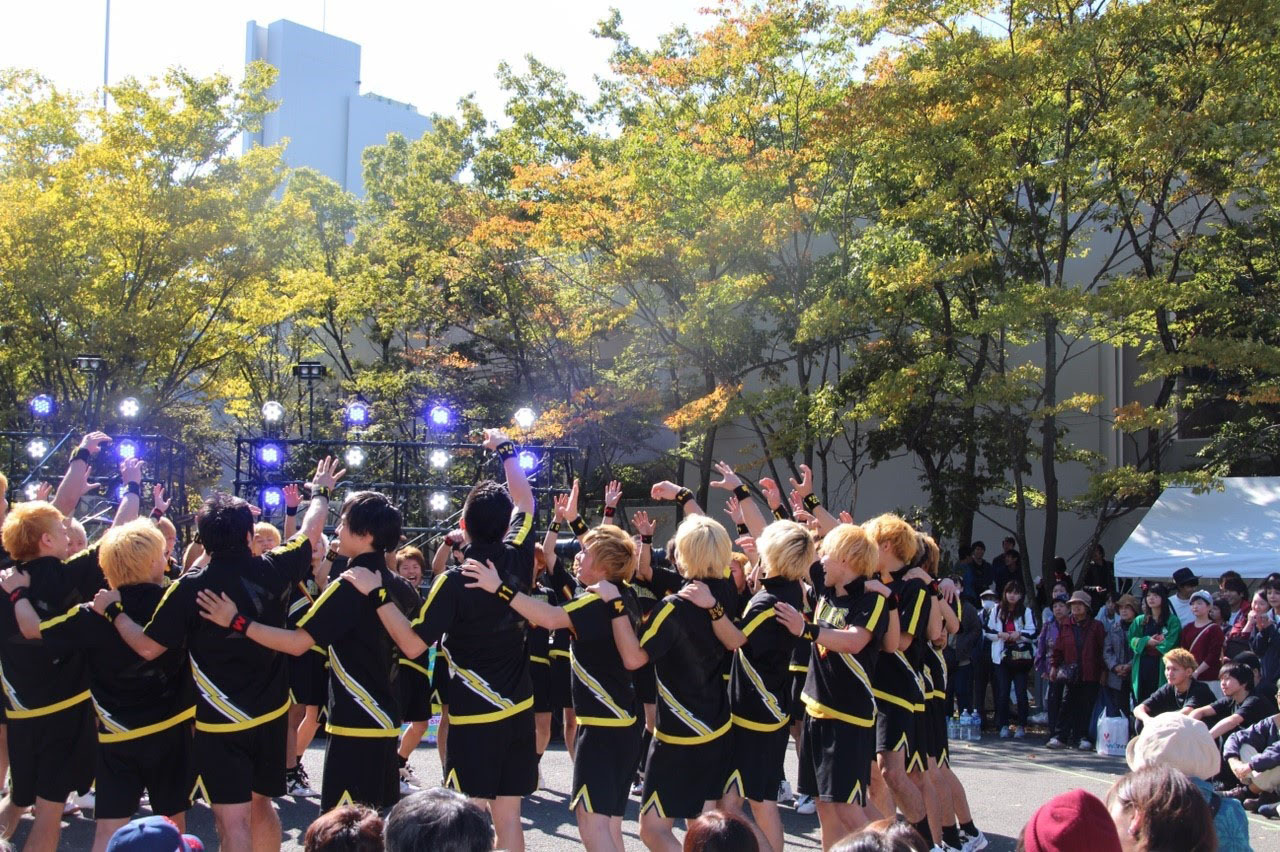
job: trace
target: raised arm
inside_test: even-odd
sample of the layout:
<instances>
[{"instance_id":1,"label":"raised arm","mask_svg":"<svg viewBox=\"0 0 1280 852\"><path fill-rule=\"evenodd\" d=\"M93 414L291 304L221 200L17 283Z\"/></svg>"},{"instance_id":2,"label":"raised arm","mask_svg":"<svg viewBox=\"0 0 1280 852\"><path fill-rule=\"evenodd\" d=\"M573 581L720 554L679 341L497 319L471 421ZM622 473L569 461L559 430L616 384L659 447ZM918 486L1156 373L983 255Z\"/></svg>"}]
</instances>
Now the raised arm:
<instances>
[{"instance_id":1,"label":"raised arm","mask_svg":"<svg viewBox=\"0 0 1280 852\"><path fill-rule=\"evenodd\" d=\"M132 521L138 517L141 503L141 491L142 461L136 457L123 461L120 465L121 478L127 489L121 500L111 526L116 527Z\"/></svg>"},{"instance_id":2,"label":"raised arm","mask_svg":"<svg viewBox=\"0 0 1280 852\"><path fill-rule=\"evenodd\" d=\"M569 493L554 501L556 512L564 518L574 535L580 542L589 530L588 526L581 517L578 506L580 491L580 481L575 477Z\"/></svg>"},{"instance_id":3,"label":"raised arm","mask_svg":"<svg viewBox=\"0 0 1280 852\"><path fill-rule=\"evenodd\" d=\"M760 536L768 522L752 497L750 491L730 465L722 461L715 464L715 469L722 477L719 481L711 482L709 486L731 491L737 502L737 510L741 515L741 521L746 527L745 532L754 537ZM739 530L740 535L745 531Z\"/></svg>"},{"instance_id":4,"label":"raised arm","mask_svg":"<svg viewBox=\"0 0 1280 852\"><path fill-rule=\"evenodd\" d=\"M646 512L641 509L631 514L631 523L636 532L640 537L640 543L637 554L636 578L646 583L652 579L652 546L653 538L658 522L656 518L651 520Z\"/></svg>"},{"instance_id":5,"label":"raised arm","mask_svg":"<svg viewBox=\"0 0 1280 852\"><path fill-rule=\"evenodd\" d=\"M207 590L199 590L197 600L203 618L245 636L261 646L293 656L300 656L308 651L315 643L313 637L304 629L282 629L256 622L238 614L235 603L224 593L214 594Z\"/></svg>"},{"instance_id":6,"label":"raised arm","mask_svg":"<svg viewBox=\"0 0 1280 852\"><path fill-rule=\"evenodd\" d=\"M498 455L502 460L508 490L516 510L530 515L535 510L535 499L524 470L520 467L514 444L505 433L497 429L486 429L485 434L484 446Z\"/></svg>"},{"instance_id":7,"label":"raised arm","mask_svg":"<svg viewBox=\"0 0 1280 852\"><path fill-rule=\"evenodd\" d=\"M814 492L812 470L806 465L802 463L799 467L802 477L798 483L793 477L789 481L795 494L802 503L804 509L814 516L818 523L820 531L824 534L828 533L839 524L838 519L830 514L820 503Z\"/></svg>"},{"instance_id":8,"label":"raised arm","mask_svg":"<svg viewBox=\"0 0 1280 852\"><path fill-rule=\"evenodd\" d=\"M301 524L299 531L310 540L313 551L320 548L323 529L328 516L331 491L345 473L345 469L338 470L338 460L332 457L327 457L320 461L310 484L311 498Z\"/></svg>"},{"instance_id":9,"label":"raised arm","mask_svg":"<svg viewBox=\"0 0 1280 852\"><path fill-rule=\"evenodd\" d=\"M92 432L83 437L54 496L53 504L65 517L72 517L79 500L89 489L89 477L91 473L92 460L106 443L110 443L111 438L102 432Z\"/></svg>"},{"instance_id":10,"label":"raised arm","mask_svg":"<svg viewBox=\"0 0 1280 852\"><path fill-rule=\"evenodd\" d=\"M297 485L291 483L282 488L285 507L285 517L283 529L283 536L285 541L291 539L296 532L298 523L297 518L298 511L301 501L301 494Z\"/></svg>"},{"instance_id":11,"label":"raised arm","mask_svg":"<svg viewBox=\"0 0 1280 852\"><path fill-rule=\"evenodd\" d=\"M120 636L135 653L146 660L154 660L167 650L165 646L146 636L141 627L123 612L118 590L100 590L95 596L92 606L95 611L111 620Z\"/></svg>"},{"instance_id":12,"label":"raised arm","mask_svg":"<svg viewBox=\"0 0 1280 852\"><path fill-rule=\"evenodd\" d=\"M467 559L460 570L472 581L466 584L466 588L480 588L491 594L496 594L521 615L534 625L550 629L569 628L571 623L568 613L560 607L535 599L515 590L503 583L492 562L482 563L473 559Z\"/></svg>"},{"instance_id":13,"label":"raised arm","mask_svg":"<svg viewBox=\"0 0 1280 852\"><path fill-rule=\"evenodd\" d=\"M619 482L615 480L611 480L606 487L605 492L603 515L601 525L619 525L616 518L617 506L623 493Z\"/></svg>"},{"instance_id":14,"label":"raised arm","mask_svg":"<svg viewBox=\"0 0 1280 852\"><path fill-rule=\"evenodd\" d=\"M651 488L651 498L657 500L668 500L677 502L682 508L684 516L706 514L697 502L691 490L678 485L670 481L665 480L654 484Z\"/></svg>"}]
</instances>

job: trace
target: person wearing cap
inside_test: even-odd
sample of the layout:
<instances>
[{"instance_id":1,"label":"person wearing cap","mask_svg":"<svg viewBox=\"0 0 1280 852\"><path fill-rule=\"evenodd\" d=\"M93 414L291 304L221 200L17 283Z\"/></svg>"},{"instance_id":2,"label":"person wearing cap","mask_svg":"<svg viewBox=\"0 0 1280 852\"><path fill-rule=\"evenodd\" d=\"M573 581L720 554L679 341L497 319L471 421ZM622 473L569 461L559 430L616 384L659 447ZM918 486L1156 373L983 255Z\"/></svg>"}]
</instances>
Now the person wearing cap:
<instances>
[{"instance_id":1,"label":"person wearing cap","mask_svg":"<svg viewBox=\"0 0 1280 852\"><path fill-rule=\"evenodd\" d=\"M1103 658L1107 671L1104 689L1109 705L1119 710L1126 716L1131 716L1132 698L1128 679L1132 669L1133 651L1127 640L1127 632L1141 609L1133 595L1123 594L1116 601L1117 619L1104 638Z\"/></svg>"},{"instance_id":2,"label":"person wearing cap","mask_svg":"<svg viewBox=\"0 0 1280 852\"><path fill-rule=\"evenodd\" d=\"M1247 815L1239 800L1215 794L1211 781L1220 771L1221 757L1210 731L1203 722L1191 716L1175 713L1166 713L1150 721L1139 735L1130 740L1126 749L1126 763L1131 770L1137 771L1149 766L1167 766L1178 770L1187 776L1209 805L1220 852L1250 852Z\"/></svg>"},{"instance_id":3,"label":"person wearing cap","mask_svg":"<svg viewBox=\"0 0 1280 852\"><path fill-rule=\"evenodd\" d=\"M1231 772L1249 792L1257 795L1256 799L1246 799L1245 808L1256 807L1259 814L1271 818L1276 818L1280 787L1280 714L1275 714L1246 728L1238 730L1229 736L1222 752ZM1228 793L1233 797L1241 795L1241 791L1237 790Z\"/></svg>"},{"instance_id":4,"label":"person wearing cap","mask_svg":"<svg viewBox=\"0 0 1280 852\"><path fill-rule=\"evenodd\" d=\"M1069 600L1071 618L1061 629L1052 651L1051 680L1063 684L1064 693L1056 727L1046 747L1051 748L1065 748L1068 743L1075 742L1081 751L1092 750L1093 744L1088 738L1090 716L1105 676L1102 651L1105 636L1103 627L1091 614L1092 599L1086 591L1076 591Z\"/></svg>"},{"instance_id":5,"label":"person wearing cap","mask_svg":"<svg viewBox=\"0 0 1280 852\"><path fill-rule=\"evenodd\" d=\"M1198 708L1212 705L1216 698L1205 682L1195 680L1192 676L1196 666L1194 657L1186 649L1174 648L1165 654L1163 658L1166 683L1135 708L1135 717L1144 723L1163 713L1189 713Z\"/></svg>"},{"instance_id":6,"label":"person wearing cap","mask_svg":"<svg viewBox=\"0 0 1280 852\"><path fill-rule=\"evenodd\" d=\"M1054 797L1039 808L1023 828L1018 840L1017 849L1029 852L1076 852L1083 849L1092 852L1121 852L1122 848L1116 826L1102 801L1086 791L1078 789Z\"/></svg>"},{"instance_id":7,"label":"person wearing cap","mask_svg":"<svg viewBox=\"0 0 1280 852\"><path fill-rule=\"evenodd\" d=\"M116 830L106 845L106 852L203 852L205 847L198 837L188 834L184 834L174 823L164 816L151 816L134 820Z\"/></svg>"},{"instance_id":8,"label":"person wearing cap","mask_svg":"<svg viewBox=\"0 0 1280 852\"><path fill-rule=\"evenodd\" d=\"M1216 684L1225 637L1220 626L1212 622L1209 617L1209 611L1213 603L1210 593L1204 590L1197 590L1191 595L1190 602L1192 620L1184 623L1180 633L1179 646L1191 652L1197 664L1192 676L1197 680L1208 683L1212 690Z\"/></svg>"},{"instance_id":9,"label":"person wearing cap","mask_svg":"<svg viewBox=\"0 0 1280 852\"><path fill-rule=\"evenodd\" d=\"M1193 594L1199 587L1200 579L1187 567L1182 567L1175 571L1172 578L1175 588L1175 593L1170 599L1170 603L1181 624L1188 624L1192 620L1191 599Z\"/></svg>"}]
</instances>

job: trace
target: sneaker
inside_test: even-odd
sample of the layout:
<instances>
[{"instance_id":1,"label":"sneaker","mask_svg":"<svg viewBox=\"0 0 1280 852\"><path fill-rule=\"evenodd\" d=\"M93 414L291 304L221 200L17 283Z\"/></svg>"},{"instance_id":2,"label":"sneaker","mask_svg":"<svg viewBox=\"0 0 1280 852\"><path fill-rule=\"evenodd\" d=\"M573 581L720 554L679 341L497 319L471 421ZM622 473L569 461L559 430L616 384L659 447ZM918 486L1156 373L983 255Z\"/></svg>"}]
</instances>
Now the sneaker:
<instances>
[{"instance_id":1,"label":"sneaker","mask_svg":"<svg viewBox=\"0 0 1280 852\"><path fill-rule=\"evenodd\" d=\"M309 781L303 768L300 763L291 769L286 770L286 795L297 798L314 797L319 794L309 786Z\"/></svg>"},{"instance_id":2,"label":"sneaker","mask_svg":"<svg viewBox=\"0 0 1280 852\"><path fill-rule=\"evenodd\" d=\"M784 803L794 798L794 791L792 785L784 778L781 783L775 800L780 803Z\"/></svg>"},{"instance_id":3,"label":"sneaker","mask_svg":"<svg viewBox=\"0 0 1280 852\"><path fill-rule=\"evenodd\" d=\"M1261 816L1271 819L1280 818L1280 805L1274 803L1261 805L1256 812Z\"/></svg>"},{"instance_id":4,"label":"sneaker","mask_svg":"<svg viewBox=\"0 0 1280 852\"><path fill-rule=\"evenodd\" d=\"M1066 748L1066 744L1056 737L1052 737L1046 744L1046 748L1051 749L1058 750Z\"/></svg>"},{"instance_id":5,"label":"sneaker","mask_svg":"<svg viewBox=\"0 0 1280 852\"><path fill-rule=\"evenodd\" d=\"M1026 735L1025 727L1021 726L1017 726L1015 730L1013 735L1015 739L1025 739Z\"/></svg>"},{"instance_id":6,"label":"sneaker","mask_svg":"<svg viewBox=\"0 0 1280 852\"><path fill-rule=\"evenodd\" d=\"M1078 750L1085 751L1093 751L1094 745L1089 739L1081 739L1077 746Z\"/></svg>"},{"instance_id":7,"label":"sneaker","mask_svg":"<svg viewBox=\"0 0 1280 852\"><path fill-rule=\"evenodd\" d=\"M630 794L637 797L641 796L643 791L643 779L638 778L633 781L630 790Z\"/></svg>"},{"instance_id":8,"label":"sneaker","mask_svg":"<svg viewBox=\"0 0 1280 852\"><path fill-rule=\"evenodd\" d=\"M77 796L73 793L64 804L63 816L66 817L74 816L81 811L75 802Z\"/></svg>"},{"instance_id":9,"label":"sneaker","mask_svg":"<svg viewBox=\"0 0 1280 852\"><path fill-rule=\"evenodd\" d=\"M95 791L92 789L82 795L77 796L72 799L75 807L82 811L95 809L96 799Z\"/></svg>"},{"instance_id":10,"label":"sneaker","mask_svg":"<svg viewBox=\"0 0 1280 852\"><path fill-rule=\"evenodd\" d=\"M1255 796L1248 786L1242 785L1227 789L1222 790L1222 796L1240 801Z\"/></svg>"},{"instance_id":11,"label":"sneaker","mask_svg":"<svg viewBox=\"0 0 1280 852\"><path fill-rule=\"evenodd\" d=\"M1012 733L1012 729L1007 727L1002 727L999 734L1000 738L1005 739L1009 738Z\"/></svg>"},{"instance_id":12,"label":"sneaker","mask_svg":"<svg viewBox=\"0 0 1280 852\"><path fill-rule=\"evenodd\" d=\"M1047 712L1040 712L1029 717L1028 721L1033 724L1048 724L1048 716Z\"/></svg>"},{"instance_id":13,"label":"sneaker","mask_svg":"<svg viewBox=\"0 0 1280 852\"><path fill-rule=\"evenodd\" d=\"M795 798L793 804L795 811L800 814L804 814L808 815L816 813L816 804L812 797L804 794L798 794Z\"/></svg>"},{"instance_id":14,"label":"sneaker","mask_svg":"<svg viewBox=\"0 0 1280 852\"><path fill-rule=\"evenodd\" d=\"M961 835L963 842L962 852L977 852L987 847L988 841L984 834L979 830L976 836L970 835L962 830Z\"/></svg>"},{"instance_id":15,"label":"sneaker","mask_svg":"<svg viewBox=\"0 0 1280 852\"><path fill-rule=\"evenodd\" d=\"M401 795L408 795L421 789L421 785L414 772L411 766L407 764L399 769L399 783ZM541 777L539 774L539 788L541 785Z\"/></svg>"}]
</instances>

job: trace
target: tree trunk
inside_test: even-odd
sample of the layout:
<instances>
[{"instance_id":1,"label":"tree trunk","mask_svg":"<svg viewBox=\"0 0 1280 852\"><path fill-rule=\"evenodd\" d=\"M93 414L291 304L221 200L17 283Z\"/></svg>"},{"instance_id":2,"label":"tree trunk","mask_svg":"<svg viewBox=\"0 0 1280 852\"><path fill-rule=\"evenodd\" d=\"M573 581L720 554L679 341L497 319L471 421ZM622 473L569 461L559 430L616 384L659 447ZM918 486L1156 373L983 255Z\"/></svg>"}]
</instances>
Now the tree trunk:
<instances>
[{"instance_id":1,"label":"tree trunk","mask_svg":"<svg viewBox=\"0 0 1280 852\"><path fill-rule=\"evenodd\" d=\"M1042 468L1044 495L1044 513L1045 523L1041 557L1041 576L1047 576L1051 573L1053 561L1057 551L1058 501L1059 487L1056 472L1056 417L1052 409L1058 402L1056 384L1058 369L1056 354L1056 337L1057 319L1047 314L1044 325L1045 335L1045 391L1044 406L1049 412L1044 418L1041 429Z\"/></svg>"}]
</instances>

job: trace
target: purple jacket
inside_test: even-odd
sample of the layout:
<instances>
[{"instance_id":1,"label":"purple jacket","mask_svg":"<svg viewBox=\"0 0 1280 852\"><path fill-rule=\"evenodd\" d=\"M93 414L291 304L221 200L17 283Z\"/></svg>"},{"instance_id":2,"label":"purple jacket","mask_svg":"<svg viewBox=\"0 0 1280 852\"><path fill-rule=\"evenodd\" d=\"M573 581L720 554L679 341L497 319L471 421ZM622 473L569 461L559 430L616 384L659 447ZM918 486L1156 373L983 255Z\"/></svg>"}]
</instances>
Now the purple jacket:
<instances>
[{"instance_id":1,"label":"purple jacket","mask_svg":"<svg viewBox=\"0 0 1280 852\"><path fill-rule=\"evenodd\" d=\"M1230 735L1223 750L1224 758L1240 758L1240 748L1246 745L1252 746L1258 753L1249 762L1249 767L1255 772L1262 772L1280 767L1280 726L1276 726L1276 716L1271 716L1253 725L1239 730Z\"/></svg>"}]
</instances>

